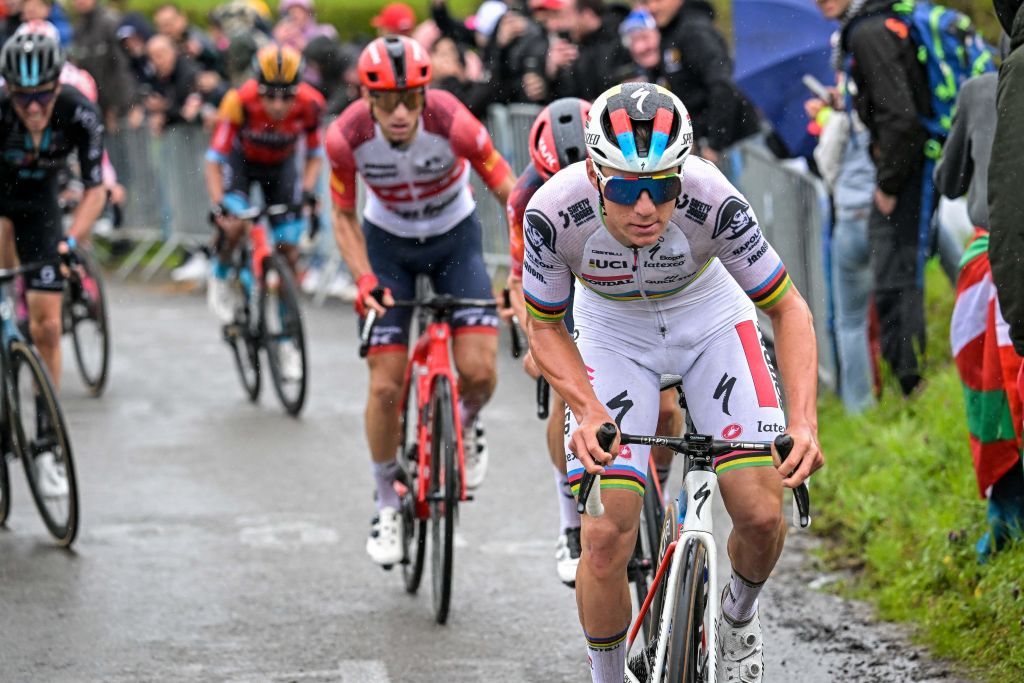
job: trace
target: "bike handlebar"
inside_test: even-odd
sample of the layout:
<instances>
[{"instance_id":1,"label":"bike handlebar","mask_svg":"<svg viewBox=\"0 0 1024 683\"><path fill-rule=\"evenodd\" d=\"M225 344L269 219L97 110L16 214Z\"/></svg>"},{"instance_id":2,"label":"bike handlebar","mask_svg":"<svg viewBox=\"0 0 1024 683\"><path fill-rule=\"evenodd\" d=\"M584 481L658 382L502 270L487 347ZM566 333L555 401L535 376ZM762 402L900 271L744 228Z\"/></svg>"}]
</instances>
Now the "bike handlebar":
<instances>
[{"instance_id":1,"label":"bike handlebar","mask_svg":"<svg viewBox=\"0 0 1024 683\"><path fill-rule=\"evenodd\" d=\"M682 455L702 455L709 458L739 450L762 453L771 453L772 442L718 441L707 435L689 434L682 437L642 436L621 433L620 445L632 444L664 447ZM585 511L592 516L600 516L603 512L600 496L599 476L586 472L581 483L577 509L581 514ZM805 481L793 489L795 510L794 523L805 529L811 525L809 490ZM775 437L774 444L781 460L785 461L794 445L793 438L786 433ZM614 424L606 423L599 430L597 436L599 444L606 452L614 440L616 431ZM593 488L595 481L599 482L597 488Z\"/></svg>"},{"instance_id":2,"label":"bike handlebar","mask_svg":"<svg viewBox=\"0 0 1024 683\"><path fill-rule=\"evenodd\" d=\"M417 307L428 308L434 311L436 315L443 317L448 315L456 309L465 308L493 307L498 303L493 299L457 298L450 295L444 294L421 300L396 300L391 307L402 308L413 308ZM378 319L378 314L376 310L372 309L367 312L360 334L359 356L364 359L368 353L372 331ZM379 303L383 303L384 289L379 287L370 293Z\"/></svg>"},{"instance_id":3,"label":"bike handlebar","mask_svg":"<svg viewBox=\"0 0 1024 683\"><path fill-rule=\"evenodd\" d=\"M224 214L245 221L255 221L264 217L273 217L293 212L302 213L306 207L315 208L308 202L301 202L296 204L286 203L273 204L261 207L252 207L247 210L228 214L224 211ZM309 215L309 231L311 237L315 237L320 230L320 219L318 213L312 209ZM216 215L212 210L208 218L211 223L215 223Z\"/></svg>"},{"instance_id":4,"label":"bike handlebar","mask_svg":"<svg viewBox=\"0 0 1024 683\"><path fill-rule=\"evenodd\" d=\"M537 415L539 419L547 419L550 414L550 385L543 375L537 377L536 384Z\"/></svg>"}]
</instances>

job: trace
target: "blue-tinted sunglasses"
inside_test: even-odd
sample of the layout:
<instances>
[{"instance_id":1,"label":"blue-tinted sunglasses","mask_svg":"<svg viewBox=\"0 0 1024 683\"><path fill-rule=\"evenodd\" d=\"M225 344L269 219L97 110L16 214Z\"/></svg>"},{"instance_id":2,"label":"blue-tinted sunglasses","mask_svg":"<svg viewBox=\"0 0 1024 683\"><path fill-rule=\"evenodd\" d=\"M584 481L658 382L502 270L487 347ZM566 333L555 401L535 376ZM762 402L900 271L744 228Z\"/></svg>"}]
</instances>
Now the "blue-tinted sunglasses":
<instances>
[{"instance_id":1,"label":"blue-tinted sunglasses","mask_svg":"<svg viewBox=\"0 0 1024 683\"><path fill-rule=\"evenodd\" d=\"M628 178L617 176L603 176L595 164L595 171L605 199L617 204L631 206L639 200L643 192L648 192L654 204L661 204L677 200L682 191L682 180L680 175L675 173L655 176L645 176L637 178Z\"/></svg>"}]
</instances>

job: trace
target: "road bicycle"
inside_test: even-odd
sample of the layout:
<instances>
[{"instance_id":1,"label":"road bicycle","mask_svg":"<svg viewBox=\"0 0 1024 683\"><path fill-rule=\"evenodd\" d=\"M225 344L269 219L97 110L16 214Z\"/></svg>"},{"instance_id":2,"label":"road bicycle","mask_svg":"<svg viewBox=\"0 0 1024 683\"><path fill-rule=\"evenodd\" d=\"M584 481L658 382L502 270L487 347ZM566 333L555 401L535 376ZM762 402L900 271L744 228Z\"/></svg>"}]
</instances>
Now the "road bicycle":
<instances>
[{"instance_id":1,"label":"road bicycle","mask_svg":"<svg viewBox=\"0 0 1024 683\"><path fill-rule=\"evenodd\" d=\"M8 459L22 459L32 497L47 529L62 547L69 547L76 537L79 521L77 482L67 427L51 379L36 350L20 330L13 292L13 282L24 274L43 268L57 268L59 261L45 261L0 271L0 367L3 371L0 389L0 525L4 524L10 511L11 499Z\"/></svg>"},{"instance_id":2,"label":"road bicycle","mask_svg":"<svg viewBox=\"0 0 1024 683\"><path fill-rule=\"evenodd\" d=\"M110 358L110 336L107 305L101 272L92 256L79 245L72 249L74 256L64 291L62 305L62 324L63 334L71 336L76 362L81 379L91 395L97 397L102 394L108 377Z\"/></svg>"},{"instance_id":3,"label":"road bicycle","mask_svg":"<svg viewBox=\"0 0 1024 683\"><path fill-rule=\"evenodd\" d=\"M445 624L449 615L453 581L454 531L459 503L474 499L466 490L463 442L456 376L450 362L451 317L457 309L494 307L497 301L491 299L456 298L449 295L427 294L420 279L416 300L395 301L394 306L414 309L414 318L419 336L411 351L404 375L400 414L402 418L402 439L398 456L400 475L396 484L401 500L401 511L404 527L404 556L401 562L405 591L415 595L421 583L425 563L428 525L430 529L432 591L434 615L437 623ZM377 315L372 309L367 315L361 331L360 357L367 355ZM378 301L383 297L383 289L373 292Z\"/></svg>"},{"instance_id":4,"label":"road bicycle","mask_svg":"<svg viewBox=\"0 0 1024 683\"><path fill-rule=\"evenodd\" d=\"M243 387L252 402L258 401L262 383L260 350L265 352L276 394L289 415L297 416L303 408L307 390L308 370L304 331L298 291L288 263L281 254L273 251L266 226L258 223L252 225L232 255L230 285L236 292L237 307L234 320L223 327L223 338L231 348ZM293 211L301 211L305 205L277 204L233 213L236 218L252 222ZM291 354L298 371L294 376L286 376L281 354ZM312 215L311 222L317 219Z\"/></svg>"},{"instance_id":5,"label":"road bicycle","mask_svg":"<svg viewBox=\"0 0 1024 683\"><path fill-rule=\"evenodd\" d=\"M646 620L650 628L638 653L628 659L625 680L632 683L664 682L711 683L717 679L717 625L721 617L719 580L717 574L717 550L713 534L712 505L707 504L714 496L718 484L713 465L714 458L735 452L770 453L772 443L716 440L710 436L693 433L690 421L683 437L620 435L620 445L662 446L684 456L686 471L679 497L666 509L655 577L630 631L627 648L630 652ZM599 478L588 473L581 484L579 500L587 513L596 517L603 514ZM797 520L802 529L810 525L808 488L802 484L793 491ZM599 442L606 451L615 438L615 425L605 424L598 433ZM793 446L792 438L784 434L775 438L776 449L783 461Z\"/></svg>"}]
</instances>

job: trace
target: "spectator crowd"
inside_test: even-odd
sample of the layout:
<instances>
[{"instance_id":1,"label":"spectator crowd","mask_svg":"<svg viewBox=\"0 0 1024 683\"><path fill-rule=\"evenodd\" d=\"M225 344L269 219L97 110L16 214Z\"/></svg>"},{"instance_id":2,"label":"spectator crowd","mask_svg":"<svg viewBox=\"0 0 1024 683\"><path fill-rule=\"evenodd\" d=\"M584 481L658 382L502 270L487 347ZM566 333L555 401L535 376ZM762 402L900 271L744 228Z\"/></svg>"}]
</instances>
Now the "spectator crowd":
<instances>
[{"instance_id":1,"label":"spectator crowd","mask_svg":"<svg viewBox=\"0 0 1024 683\"><path fill-rule=\"evenodd\" d=\"M994 8L1007 33L1002 44L1003 71L996 84L996 56L980 48L967 80L939 98L924 56L933 48L914 34L914 16L897 12L892 0L814 0L823 16L837 25L832 44L835 81L821 86L805 104L811 130L821 136L811 164L832 194L831 287L841 397L851 413L873 405L879 388L878 356L889 367L902 394L912 399L924 384L925 326L923 265L936 244L935 213L939 195L969 197L969 218L976 231L963 259L952 329L953 350L964 383L979 490L990 502L992 531L978 546L982 558L1000 547L1024 525L1024 480L1020 456L1022 379L1018 379L1024 347L1024 231L1019 227L1023 196L1016 184L1022 158L1020 58L1024 17L1020 0L994 0ZM591 100L614 84L635 80L659 83L681 97L692 118L696 153L715 163L736 142L755 139L780 156L788 156L785 146L734 80L730 46L715 25L715 10L704 0L483 0L472 17L455 17L445 0L422 0L431 17L421 22L410 4L386 4L371 22L377 33L409 35L431 55L434 87L452 92L481 120L490 105L522 102L542 105L567 96ZM146 126L156 135L175 125L212 128L224 93L252 76L253 55L271 41L297 48L304 57L304 79L324 95L326 116L334 117L361 96L355 62L371 36L343 41L334 26L319 21L314 0L281 0L273 12L262 0L232 0L213 8L199 28L179 3L161 4L150 17L137 13L120 14L102 0L4 0L0 5L0 38L6 39L24 22L45 18L55 25L72 61L95 78L106 130Z\"/></svg>"}]
</instances>

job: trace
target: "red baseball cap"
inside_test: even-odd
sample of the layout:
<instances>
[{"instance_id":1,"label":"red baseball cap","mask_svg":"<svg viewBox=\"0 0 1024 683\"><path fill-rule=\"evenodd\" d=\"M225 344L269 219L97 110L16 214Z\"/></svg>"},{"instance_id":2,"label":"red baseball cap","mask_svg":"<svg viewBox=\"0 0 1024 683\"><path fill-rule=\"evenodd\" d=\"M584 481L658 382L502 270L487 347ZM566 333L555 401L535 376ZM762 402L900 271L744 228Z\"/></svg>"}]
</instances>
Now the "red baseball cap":
<instances>
[{"instance_id":1,"label":"red baseball cap","mask_svg":"<svg viewBox=\"0 0 1024 683\"><path fill-rule=\"evenodd\" d=\"M530 0L529 5L530 9L534 11L541 10L560 10L565 8L570 5L570 0Z\"/></svg>"},{"instance_id":2,"label":"red baseball cap","mask_svg":"<svg viewBox=\"0 0 1024 683\"><path fill-rule=\"evenodd\" d=\"M412 31L416 25L416 17L413 9L405 3L397 2L385 6L378 15L373 18L371 22L372 26L396 33L406 33Z\"/></svg>"}]
</instances>

